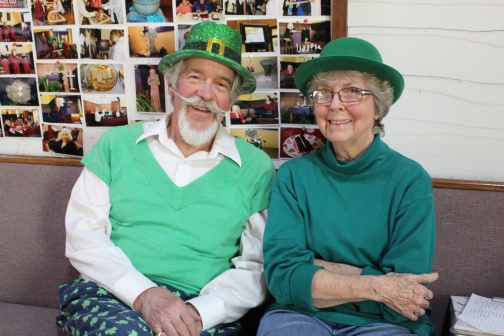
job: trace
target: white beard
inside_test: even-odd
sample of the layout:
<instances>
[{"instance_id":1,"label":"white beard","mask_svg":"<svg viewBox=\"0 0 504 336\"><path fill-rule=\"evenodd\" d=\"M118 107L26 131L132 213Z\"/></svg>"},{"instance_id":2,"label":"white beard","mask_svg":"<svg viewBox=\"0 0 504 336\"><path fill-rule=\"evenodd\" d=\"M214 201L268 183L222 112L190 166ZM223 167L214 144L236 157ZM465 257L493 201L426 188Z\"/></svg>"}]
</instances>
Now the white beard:
<instances>
[{"instance_id":1,"label":"white beard","mask_svg":"<svg viewBox=\"0 0 504 336\"><path fill-rule=\"evenodd\" d=\"M190 145L197 147L211 141L217 132L220 122L218 116L214 114L214 120L210 126L202 130L198 130L191 127L190 123L187 119L187 115L186 112L187 108L187 104L183 102L183 105L179 112L178 117L178 126L180 134L185 142Z\"/></svg>"}]
</instances>

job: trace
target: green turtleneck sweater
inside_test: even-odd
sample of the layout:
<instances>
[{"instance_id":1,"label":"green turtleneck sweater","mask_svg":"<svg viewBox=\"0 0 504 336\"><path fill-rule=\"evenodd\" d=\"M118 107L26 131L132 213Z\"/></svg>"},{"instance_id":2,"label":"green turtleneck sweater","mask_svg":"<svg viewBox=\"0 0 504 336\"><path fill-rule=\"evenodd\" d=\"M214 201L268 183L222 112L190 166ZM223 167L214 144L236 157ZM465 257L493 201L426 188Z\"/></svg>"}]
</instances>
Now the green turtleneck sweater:
<instances>
[{"instance_id":1,"label":"green turtleneck sweater","mask_svg":"<svg viewBox=\"0 0 504 336\"><path fill-rule=\"evenodd\" d=\"M431 272L435 241L435 225L434 204L431 179L420 165L389 148L377 135L372 144L362 155L352 162L337 162L330 143L317 153L292 160L282 165L278 172L272 191L264 240L265 269L267 284L276 301L273 307L294 310L333 322L359 326L371 323L393 323L407 328L421 336L434 334L434 328L427 315L414 322L380 303L369 301L361 302L358 307L351 303L322 309L313 308L311 288L313 276L321 268L312 264L315 257L327 261L352 265L362 268L362 275L379 275L391 272L420 274Z\"/></svg>"}]
</instances>

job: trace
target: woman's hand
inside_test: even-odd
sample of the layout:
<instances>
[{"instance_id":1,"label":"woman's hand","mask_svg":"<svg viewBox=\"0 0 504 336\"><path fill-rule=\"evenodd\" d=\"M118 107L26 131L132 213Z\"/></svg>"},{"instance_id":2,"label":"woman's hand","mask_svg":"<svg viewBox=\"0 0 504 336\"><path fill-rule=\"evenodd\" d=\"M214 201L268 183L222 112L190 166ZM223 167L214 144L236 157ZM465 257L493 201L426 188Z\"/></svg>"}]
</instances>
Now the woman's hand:
<instances>
[{"instance_id":1,"label":"woman's hand","mask_svg":"<svg viewBox=\"0 0 504 336\"><path fill-rule=\"evenodd\" d=\"M393 310L415 322L421 316L425 314L425 310L430 304L429 300L433 299L433 292L421 284L426 283L431 283L437 280L439 276L438 273L422 274L418 275L412 274L406 274L391 273L377 277L373 279L372 286L376 295L376 301L381 302Z\"/></svg>"}]
</instances>

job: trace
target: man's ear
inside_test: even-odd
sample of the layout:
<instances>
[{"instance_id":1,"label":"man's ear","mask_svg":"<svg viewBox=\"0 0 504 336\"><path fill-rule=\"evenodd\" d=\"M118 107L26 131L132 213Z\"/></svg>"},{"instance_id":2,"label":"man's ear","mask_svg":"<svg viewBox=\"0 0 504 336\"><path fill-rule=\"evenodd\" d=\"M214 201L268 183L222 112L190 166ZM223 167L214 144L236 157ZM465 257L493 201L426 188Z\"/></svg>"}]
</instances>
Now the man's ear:
<instances>
[{"instance_id":1,"label":"man's ear","mask_svg":"<svg viewBox=\"0 0 504 336\"><path fill-rule=\"evenodd\" d=\"M175 90L170 82L169 84L168 82L168 91L170 98L174 99L172 98L174 98L174 94L172 90Z\"/></svg>"}]
</instances>

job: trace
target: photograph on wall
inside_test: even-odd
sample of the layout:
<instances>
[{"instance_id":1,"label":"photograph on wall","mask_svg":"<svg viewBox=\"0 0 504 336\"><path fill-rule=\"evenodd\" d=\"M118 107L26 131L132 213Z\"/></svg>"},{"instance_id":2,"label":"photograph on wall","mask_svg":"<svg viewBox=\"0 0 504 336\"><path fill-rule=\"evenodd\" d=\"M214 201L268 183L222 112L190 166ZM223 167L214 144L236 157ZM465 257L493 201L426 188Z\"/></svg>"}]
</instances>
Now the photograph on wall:
<instances>
[{"instance_id":1,"label":"photograph on wall","mask_svg":"<svg viewBox=\"0 0 504 336\"><path fill-rule=\"evenodd\" d=\"M250 127L248 128L231 128L230 133L231 135L239 137L252 144L258 148L262 150L272 159L278 159L279 155L278 128L266 128Z\"/></svg>"},{"instance_id":2,"label":"photograph on wall","mask_svg":"<svg viewBox=\"0 0 504 336\"><path fill-rule=\"evenodd\" d=\"M74 40L74 32L72 28L67 28L53 27L51 28L40 28L34 29L34 36L37 58L38 60L45 59L78 59L77 50L77 46Z\"/></svg>"},{"instance_id":3,"label":"photograph on wall","mask_svg":"<svg viewBox=\"0 0 504 336\"><path fill-rule=\"evenodd\" d=\"M3 133L5 137L22 137L41 138L41 133L39 115L39 110L37 109L18 108L10 109L6 108L1 110L2 126Z\"/></svg>"},{"instance_id":4,"label":"photograph on wall","mask_svg":"<svg viewBox=\"0 0 504 336\"><path fill-rule=\"evenodd\" d=\"M79 53L81 59L94 59L120 61L124 61L126 57L124 30L120 29L110 29L88 28L80 28L79 33Z\"/></svg>"},{"instance_id":5,"label":"photograph on wall","mask_svg":"<svg viewBox=\"0 0 504 336\"><path fill-rule=\"evenodd\" d=\"M137 112L157 112L159 113L166 112L164 75L158 70L158 65L154 65L136 64L134 68L135 75L136 103Z\"/></svg>"},{"instance_id":6,"label":"photograph on wall","mask_svg":"<svg viewBox=\"0 0 504 336\"><path fill-rule=\"evenodd\" d=\"M83 110L85 114L85 118L86 126L91 126L108 127L119 126L128 124L126 100L126 96L120 96L120 97L108 95L97 96L91 95L87 95L82 98L83 102Z\"/></svg>"},{"instance_id":7,"label":"photograph on wall","mask_svg":"<svg viewBox=\"0 0 504 336\"><path fill-rule=\"evenodd\" d=\"M277 92L259 92L257 91L250 94L244 94L239 96L238 99L231 108L230 117L230 121L231 125L254 124L278 124L279 122Z\"/></svg>"},{"instance_id":8,"label":"photograph on wall","mask_svg":"<svg viewBox=\"0 0 504 336\"><path fill-rule=\"evenodd\" d=\"M4 9L21 8L27 8L27 5L28 1L26 0L0 0L0 9Z\"/></svg>"},{"instance_id":9,"label":"photograph on wall","mask_svg":"<svg viewBox=\"0 0 504 336\"><path fill-rule=\"evenodd\" d=\"M296 16L320 16L331 15L331 0L282 0L282 15L291 17Z\"/></svg>"},{"instance_id":10,"label":"photograph on wall","mask_svg":"<svg viewBox=\"0 0 504 336\"><path fill-rule=\"evenodd\" d=\"M126 0L126 2L127 22L138 23L154 23L173 22L173 9L172 4L175 0L148 0L140 1Z\"/></svg>"},{"instance_id":11,"label":"photograph on wall","mask_svg":"<svg viewBox=\"0 0 504 336\"><path fill-rule=\"evenodd\" d=\"M196 23L204 21L224 21L225 17L224 16L222 4L223 4L223 0L195 0L191 1L187 0L177 0L176 2L177 6L175 10L176 10L176 21L179 23Z\"/></svg>"},{"instance_id":12,"label":"photograph on wall","mask_svg":"<svg viewBox=\"0 0 504 336\"><path fill-rule=\"evenodd\" d=\"M79 25L91 25L95 26L117 24L121 24L125 23L123 15L123 10L124 2L121 0L110 0L105 3L100 0L73 0L77 2L77 21Z\"/></svg>"},{"instance_id":13,"label":"photograph on wall","mask_svg":"<svg viewBox=\"0 0 504 336\"><path fill-rule=\"evenodd\" d=\"M280 72L279 70L280 78L280 88L285 89L297 89L297 87L294 80L296 71L302 63L306 62L315 57L298 56L292 55L294 56L284 56L280 57Z\"/></svg>"},{"instance_id":14,"label":"photograph on wall","mask_svg":"<svg viewBox=\"0 0 504 336\"><path fill-rule=\"evenodd\" d=\"M57 154L83 157L83 147L84 131L82 127L77 127L60 125L44 124L42 126L43 135L42 150L45 152L49 152Z\"/></svg>"},{"instance_id":15,"label":"photograph on wall","mask_svg":"<svg viewBox=\"0 0 504 336\"><path fill-rule=\"evenodd\" d=\"M178 25L178 41L177 50L179 50L183 49L186 40L189 34L189 32L192 27L192 25Z\"/></svg>"},{"instance_id":16,"label":"photograph on wall","mask_svg":"<svg viewBox=\"0 0 504 336\"><path fill-rule=\"evenodd\" d=\"M280 54L295 54L300 55L319 54L324 46L331 40L330 31L330 21L326 20L318 20L306 19L301 22L278 22L279 32Z\"/></svg>"},{"instance_id":17,"label":"photograph on wall","mask_svg":"<svg viewBox=\"0 0 504 336\"><path fill-rule=\"evenodd\" d=\"M128 26L129 52L130 57L135 58L161 58L168 53L175 51L175 35L173 26Z\"/></svg>"},{"instance_id":18,"label":"photograph on wall","mask_svg":"<svg viewBox=\"0 0 504 336\"><path fill-rule=\"evenodd\" d=\"M309 100L303 96L300 92L282 92L280 95L280 115L282 124L316 124L313 107L309 105Z\"/></svg>"},{"instance_id":19,"label":"photograph on wall","mask_svg":"<svg viewBox=\"0 0 504 336\"><path fill-rule=\"evenodd\" d=\"M223 5L224 11L226 15L255 15L262 16L266 15L271 16L277 16L277 0L223 0Z\"/></svg>"},{"instance_id":20,"label":"photograph on wall","mask_svg":"<svg viewBox=\"0 0 504 336\"><path fill-rule=\"evenodd\" d=\"M75 25L75 18L73 10L73 0L54 0L50 1L40 0L33 0L32 9L34 26L42 26L65 25Z\"/></svg>"},{"instance_id":21,"label":"photograph on wall","mask_svg":"<svg viewBox=\"0 0 504 336\"><path fill-rule=\"evenodd\" d=\"M31 17L29 12L0 12L0 42L31 42L32 40Z\"/></svg>"},{"instance_id":22,"label":"photograph on wall","mask_svg":"<svg viewBox=\"0 0 504 336\"><path fill-rule=\"evenodd\" d=\"M91 64L85 63L80 63L80 76L82 92L87 93L125 94L124 75L124 68L122 64L110 63L95 63Z\"/></svg>"},{"instance_id":23,"label":"photograph on wall","mask_svg":"<svg viewBox=\"0 0 504 336\"><path fill-rule=\"evenodd\" d=\"M39 106L39 101L37 93L37 79L34 77L21 77L5 76L0 78L0 105L5 106Z\"/></svg>"},{"instance_id":24,"label":"photograph on wall","mask_svg":"<svg viewBox=\"0 0 504 336\"><path fill-rule=\"evenodd\" d=\"M25 74L35 74L34 63L34 58L32 50L34 44L28 43L0 43L0 75Z\"/></svg>"},{"instance_id":25,"label":"photograph on wall","mask_svg":"<svg viewBox=\"0 0 504 336\"><path fill-rule=\"evenodd\" d=\"M256 90L261 90L278 89L278 77L277 58L276 56L262 57L258 57L255 55L251 55L242 57L242 65L248 69L252 73L256 80Z\"/></svg>"},{"instance_id":26,"label":"photograph on wall","mask_svg":"<svg viewBox=\"0 0 504 336\"><path fill-rule=\"evenodd\" d=\"M81 106L81 99L80 95L74 95L52 94L48 93L46 94L41 94L40 98L42 110L42 118L43 122L57 123L80 124L82 123L83 117Z\"/></svg>"},{"instance_id":27,"label":"photograph on wall","mask_svg":"<svg viewBox=\"0 0 504 336\"><path fill-rule=\"evenodd\" d=\"M255 19L255 16L254 19L234 20L227 21L227 25L238 31L242 37L242 52L274 52L273 34L277 29L277 19Z\"/></svg>"},{"instance_id":28,"label":"photograph on wall","mask_svg":"<svg viewBox=\"0 0 504 336\"><path fill-rule=\"evenodd\" d=\"M38 80L39 92L61 92L76 93L80 92L78 82L78 63L64 63L58 60L54 63L46 63L38 62L36 66Z\"/></svg>"},{"instance_id":29,"label":"photograph on wall","mask_svg":"<svg viewBox=\"0 0 504 336\"><path fill-rule=\"evenodd\" d=\"M294 158L315 152L324 147L326 141L319 129L313 127L291 128L287 127L287 128L282 127L280 131L280 158Z\"/></svg>"}]
</instances>

